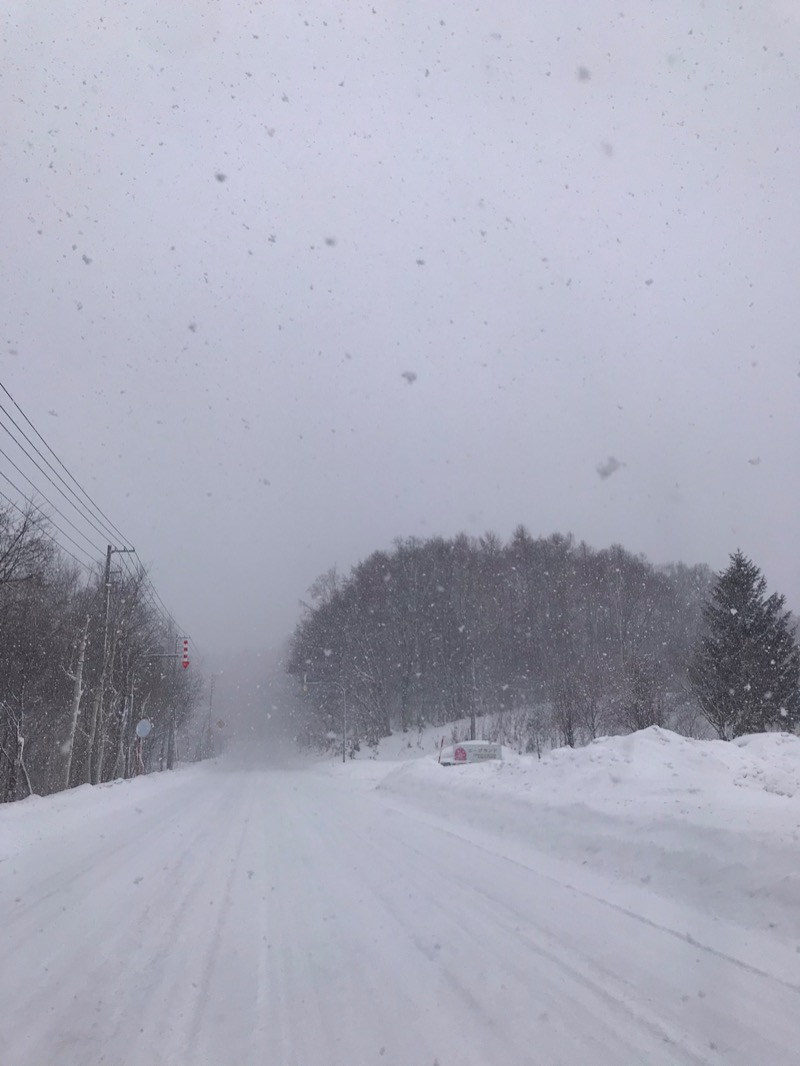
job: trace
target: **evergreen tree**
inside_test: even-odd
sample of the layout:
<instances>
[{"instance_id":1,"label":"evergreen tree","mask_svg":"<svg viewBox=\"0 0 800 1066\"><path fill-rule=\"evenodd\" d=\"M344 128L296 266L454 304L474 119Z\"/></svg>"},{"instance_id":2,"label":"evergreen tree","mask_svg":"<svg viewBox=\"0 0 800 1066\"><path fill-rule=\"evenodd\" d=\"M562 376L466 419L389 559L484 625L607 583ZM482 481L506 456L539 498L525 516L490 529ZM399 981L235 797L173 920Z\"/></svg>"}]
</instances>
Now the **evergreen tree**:
<instances>
[{"instance_id":1,"label":"evergreen tree","mask_svg":"<svg viewBox=\"0 0 800 1066\"><path fill-rule=\"evenodd\" d=\"M785 598L777 594L766 596L766 582L758 567L738 550L726 570L719 575L703 611L706 631L697 647L689 673L691 683L704 715L723 740L747 733L760 732L772 727L794 729L800 720L800 653L790 623L790 612L785 611Z\"/></svg>"}]
</instances>

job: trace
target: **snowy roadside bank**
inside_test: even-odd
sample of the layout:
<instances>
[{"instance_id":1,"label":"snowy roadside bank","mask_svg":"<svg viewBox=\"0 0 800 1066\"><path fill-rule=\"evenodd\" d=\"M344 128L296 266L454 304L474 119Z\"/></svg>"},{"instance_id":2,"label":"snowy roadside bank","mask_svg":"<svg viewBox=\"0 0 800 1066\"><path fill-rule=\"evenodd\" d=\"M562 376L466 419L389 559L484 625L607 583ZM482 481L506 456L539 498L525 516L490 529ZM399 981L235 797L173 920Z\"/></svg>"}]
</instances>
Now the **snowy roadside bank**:
<instances>
[{"instance_id":1,"label":"snowy roadside bank","mask_svg":"<svg viewBox=\"0 0 800 1066\"><path fill-rule=\"evenodd\" d=\"M785 734L756 735L731 743L691 740L655 727L630 736L603 738L583 749L557 749L541 760L509 754L504 761L443 769L430 756L392 767L375 784L382 793L506 843L523 843L549 856L579 864L608 877L634 885L718 919L767 934L800 951L800 738Z\"/></svg>"},{"instance_id":2,"label":"snowy roadside bank","mask_svg":"<svg viewBox=\"0 0 800 1066\"><path fill-rule=\"evenodd\" d=\"M208 763L192 766L183 766L173 771L144 775L128 780L119 779L99 785L83 785L44 797L35 795L13 803L0 805L0 863L52 840L59 840L73 832L84 832L95 823L102 824L111 816L146 813L149 807L161 797L181 788L190 777L209 772Z\"/></svg>"}]
</instances>

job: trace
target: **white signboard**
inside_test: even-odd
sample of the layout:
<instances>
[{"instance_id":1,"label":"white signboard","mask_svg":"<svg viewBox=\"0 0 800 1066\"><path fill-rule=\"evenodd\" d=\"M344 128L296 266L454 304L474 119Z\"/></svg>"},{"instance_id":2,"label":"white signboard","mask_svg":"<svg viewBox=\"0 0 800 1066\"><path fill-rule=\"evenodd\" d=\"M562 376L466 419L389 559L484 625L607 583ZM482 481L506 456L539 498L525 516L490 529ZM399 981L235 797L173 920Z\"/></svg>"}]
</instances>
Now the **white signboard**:
<instances>
[{"instance_id":1,"label":"white signboard","mask_svg":"<svg viewBox=\"0 0 800 1066\"><path fill-rule=\"evenodd\" d=\"M456 765L479 762L490 760L502 760L502 746L498 743L479 741L464 741L442 751L440 761L444 765Z\"/></svg>"},{"instance_id":2,"label":"white signboard","mask_svg":"<svg viewBox=\"0 0 800 1066\"><path fill-rule=\"evenodd\" d=\"M151 733L153 727L151 721L145 718L140 720L137 724L135 730L137 738L144 739Z\"/></svg>"}]
</instances>

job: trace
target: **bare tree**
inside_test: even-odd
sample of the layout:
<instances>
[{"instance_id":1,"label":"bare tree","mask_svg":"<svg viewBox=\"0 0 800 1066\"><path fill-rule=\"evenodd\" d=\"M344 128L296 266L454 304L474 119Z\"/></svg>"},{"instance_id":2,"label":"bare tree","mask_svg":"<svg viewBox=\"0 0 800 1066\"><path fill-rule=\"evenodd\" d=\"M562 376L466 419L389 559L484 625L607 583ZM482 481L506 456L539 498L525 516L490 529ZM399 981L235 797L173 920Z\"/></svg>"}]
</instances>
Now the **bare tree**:
<instances>
[{"instance_id":1,"label":"bare tree","mask_svg":"<svg viewBox=\"0 0 800 1066\"><path fill-rule=\"evenodd\" d=\"M73 690L68 733L63 745L63 749L65 756L63 787L65 789L69 788L75 738L75 734L79 717L81 701L84 692L83 675L90 619L87 614L83 631L79 641L76 667L74 673L65 669L66 676L73 682Z\"/></svg>"}]
</instances>

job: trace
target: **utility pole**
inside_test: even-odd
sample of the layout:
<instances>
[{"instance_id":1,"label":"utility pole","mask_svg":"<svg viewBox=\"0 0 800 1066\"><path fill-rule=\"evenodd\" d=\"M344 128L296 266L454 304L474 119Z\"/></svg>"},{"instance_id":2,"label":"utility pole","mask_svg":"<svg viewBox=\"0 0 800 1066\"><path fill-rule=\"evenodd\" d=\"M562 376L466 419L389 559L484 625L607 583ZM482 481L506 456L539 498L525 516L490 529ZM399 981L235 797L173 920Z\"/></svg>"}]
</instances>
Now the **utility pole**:
<instances>
[{"instance_id":1,"label":"utility pole","mask_svg":"<svg viewBox=\"0 0 800 1066\"><path fill-rule=\"evenodd\" d=\"M110 614L111 576L111 558L114 553L132 553L136 550L132 548L115 548L110 543L107 547L104 582L105 586L105 612L103 658L97 692L93 704L89 728L87 770L87 783L94 784L100 783L102 768L102 710L108 667L108 634ZM97 737L98 723L100 727L100 742Z\"/></svg>"},{"instance_id":2,"label":"utility pole","mask_svg":"<svg viewBox=\"0 0 800 1066\"><path fill-rule=\"evenodd\" d=\"M105 582L106 597L104 639L104 664L105 664L108 642L108 632L110 608L111 578L111 560L112 554L117 553L121 554L128 553L135 553L135 548L116 548L109 544L107 549L104 584Z\"/></svg>"}]
</instances>

